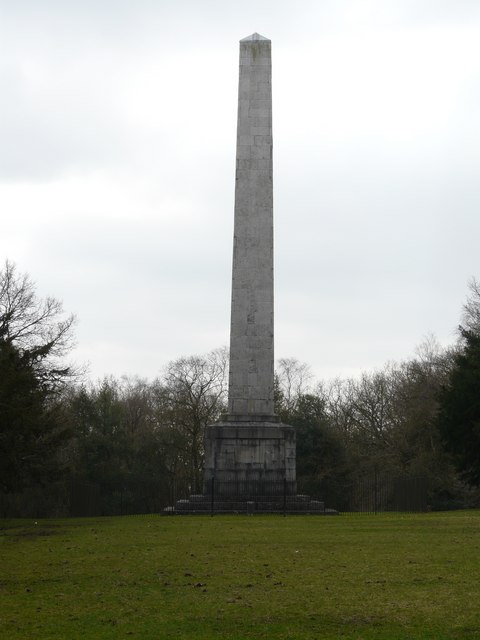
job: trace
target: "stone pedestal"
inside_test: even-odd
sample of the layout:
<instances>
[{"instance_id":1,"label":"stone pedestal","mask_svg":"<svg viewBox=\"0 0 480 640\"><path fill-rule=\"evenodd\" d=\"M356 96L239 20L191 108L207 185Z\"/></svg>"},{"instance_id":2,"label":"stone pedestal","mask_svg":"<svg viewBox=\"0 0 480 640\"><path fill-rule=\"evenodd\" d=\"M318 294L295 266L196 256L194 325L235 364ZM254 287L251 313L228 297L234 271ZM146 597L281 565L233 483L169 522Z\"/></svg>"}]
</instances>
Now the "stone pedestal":
<instances>
[{"instance_id":1,"label":"stone pedestal","mask_svg":"<svg viewBox=\"0 0 480 640\"><path fill-rule=\"evenodd\" d=\"M228 416L222 421L207 427L205 437L204 493L210 493L214 478L216 495L234 495L248 499L256 495L294 495L296 491L296 461L295 429L276 420L273 415L269 421L262 420L253 416L245 416L243 421L241 416Z\"/></svg>"}]
</instances>

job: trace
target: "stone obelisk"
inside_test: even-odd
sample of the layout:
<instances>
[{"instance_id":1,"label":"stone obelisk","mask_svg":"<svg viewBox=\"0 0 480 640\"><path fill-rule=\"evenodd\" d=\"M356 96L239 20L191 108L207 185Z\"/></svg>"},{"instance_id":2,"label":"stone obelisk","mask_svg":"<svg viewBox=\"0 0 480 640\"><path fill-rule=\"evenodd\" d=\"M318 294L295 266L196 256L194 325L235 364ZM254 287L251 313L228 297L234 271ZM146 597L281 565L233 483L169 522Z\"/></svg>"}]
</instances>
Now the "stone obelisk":
<instances>
[{"instance_id":1,"label":"stone obelisk","mask_svg":"<svg viewBox=\"0 0 480 640\"><path fill-rule=\"evenodd\" d=\"M212 477L216 484L216 492L227 494L242 487L243 494L279 491L295 493L295 433L292 427L280 423L274 412L274 396L273 211L271 41L256 33L240 41L240 63L237 136L232 287L228 413L221 422L207 427L205 439L205 492L208 492Z\"/></svg>"},{"instance_id":2,"label":"stone obelisk","mask_svg":"<svg viewBox=\"0 0 480 640\"><path fill-rule=\"evenodd\" d=\"M271 41L256 34L240 41L240 65L238 109L232 289L229 392L229 415L239 420L270 419L273 415L274 358L273 291L273 203Z\"/></svg>"}]
</instances>

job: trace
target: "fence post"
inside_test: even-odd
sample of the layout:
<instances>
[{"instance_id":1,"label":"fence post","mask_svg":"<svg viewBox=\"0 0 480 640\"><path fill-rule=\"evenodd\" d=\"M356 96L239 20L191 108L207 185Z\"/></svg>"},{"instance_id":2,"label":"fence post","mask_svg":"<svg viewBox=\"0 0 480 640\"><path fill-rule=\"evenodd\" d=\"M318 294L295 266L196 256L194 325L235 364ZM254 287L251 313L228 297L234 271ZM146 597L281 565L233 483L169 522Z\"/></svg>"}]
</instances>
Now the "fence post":
<instances>
[{"instance_id":1,"label":"fence post","mask_svg":"<svg viewBox=\"0 0 480 640\"><path fill-rule=\"evenodd\" d=\"M286 477L284 477L283 496L283 512L284 517L286 517L286 513L287 493L287 481Z\"/></svg>"},{"instance_id":2,"label":"fence post","mask_svg":"<svg viewBox=\"0 0 480 640\"><path fill-rule=\"evenodd\" d=\"M211 517L213 517L214 513L214 498L215 484L215 480L214 476L212 476L211 481Z\"/></svg>"},{"instance_id":3,"label":"fence post","mask_svg":"<svg viewBox=\"0 0 480 640\"><path fill-rule=\"evenodd\" d=\"M378 495L378 470L376 466L375 465L374 474L374 515L377 515Z\"/></svg>"}]
</instances>

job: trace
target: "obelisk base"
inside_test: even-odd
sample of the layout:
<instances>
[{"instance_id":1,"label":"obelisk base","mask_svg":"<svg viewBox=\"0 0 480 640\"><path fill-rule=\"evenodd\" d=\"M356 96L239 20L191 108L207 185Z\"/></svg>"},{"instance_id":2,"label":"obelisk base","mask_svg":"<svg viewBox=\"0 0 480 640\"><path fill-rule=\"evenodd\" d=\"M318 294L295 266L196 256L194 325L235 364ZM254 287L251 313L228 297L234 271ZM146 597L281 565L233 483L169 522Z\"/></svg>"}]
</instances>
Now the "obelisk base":
<instances>
[{"instance_id":1,"label":"obelisk base","mask_svg":"<svg viewBox=\"0 0 480 640\"><path fill-rule=\"evenodd\" d=\"M246 499L258 495L296 495L296 448L294 427L279 422L277 416L227 416L224 420L206 428L205 439L204 495L211 493L213 481L215 494L219 496L242 496Z\"/></svg>"},{"instance_id":2,"label":"obelisk base","mask_svg":"<svg viewBox=\"0 0 480 640\"><path fill-rule=\"evenodd\" d=\"M331 515L337 512L325 508L324 502L296 493L296 462L295 427L281 423L276 416L235 416L225 416L223 421L207 427L205 435L205 461L203 493L176 502L175 507L167 512L186 515L219 514L242 514L267 513Z\"/></svg>"}]
</instances>

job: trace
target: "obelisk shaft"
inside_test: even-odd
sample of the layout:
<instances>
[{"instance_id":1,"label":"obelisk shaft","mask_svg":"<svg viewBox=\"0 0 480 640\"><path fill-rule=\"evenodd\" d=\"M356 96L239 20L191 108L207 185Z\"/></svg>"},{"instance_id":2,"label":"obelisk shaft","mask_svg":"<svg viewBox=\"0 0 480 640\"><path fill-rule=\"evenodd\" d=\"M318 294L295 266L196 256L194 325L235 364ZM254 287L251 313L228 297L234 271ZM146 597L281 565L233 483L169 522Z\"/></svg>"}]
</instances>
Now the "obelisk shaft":
<instances>
[{"instance_id":1,"label":"obelisk shaft","mask_svg":"<svg viewBox=\"0 0 480 640\"><path fill-rule=\"evenodd\" d=\"M229 391L229 415L231 419L237 417L268 420L273 414L274 365L273 292L273 219L271 41L256 34L240 41L240 63L236 169L231 321Z\"/></svg>"}]
</instances>

